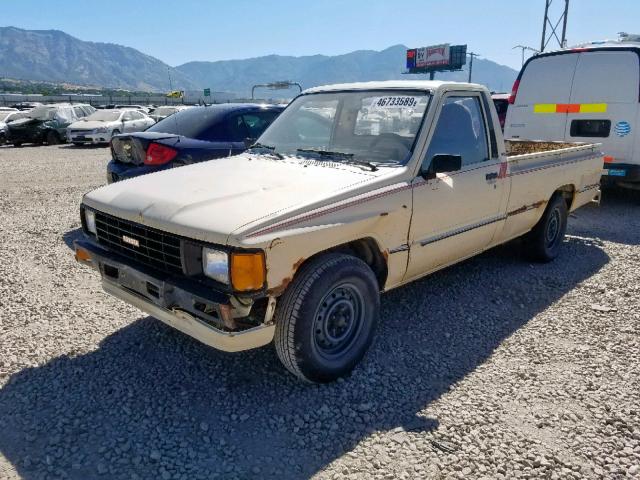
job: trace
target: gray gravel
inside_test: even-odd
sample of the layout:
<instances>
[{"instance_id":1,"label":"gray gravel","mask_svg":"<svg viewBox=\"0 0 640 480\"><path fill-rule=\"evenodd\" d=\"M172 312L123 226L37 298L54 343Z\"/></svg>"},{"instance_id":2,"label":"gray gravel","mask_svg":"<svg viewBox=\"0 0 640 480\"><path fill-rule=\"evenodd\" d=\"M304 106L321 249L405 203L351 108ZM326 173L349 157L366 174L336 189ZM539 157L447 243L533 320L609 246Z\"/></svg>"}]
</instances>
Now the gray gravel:
<instances>
[{"instance_id":1,"label":"gray gravel","mask_svg":"<svg viewBox=\"0 0 640 480\"><path fill-rule=\"evenodd\" d=\"M214 351L103 293L94 272L75 263L68 244L79 234L78 207L82 194L104 182L108 150L100 148L57 147L0 148L0 478L128 478L171 479L354 478L408 479L421 478L640 478L640 194L606 193L601 208L586 207L570 220L569 235L560 258L548 265L526 263L517 244L505 246L383 296L381 328L371 352L350 378L325 387L301 385L280 366L272 347L232 355Z\"/></svg>"}]
</instances>

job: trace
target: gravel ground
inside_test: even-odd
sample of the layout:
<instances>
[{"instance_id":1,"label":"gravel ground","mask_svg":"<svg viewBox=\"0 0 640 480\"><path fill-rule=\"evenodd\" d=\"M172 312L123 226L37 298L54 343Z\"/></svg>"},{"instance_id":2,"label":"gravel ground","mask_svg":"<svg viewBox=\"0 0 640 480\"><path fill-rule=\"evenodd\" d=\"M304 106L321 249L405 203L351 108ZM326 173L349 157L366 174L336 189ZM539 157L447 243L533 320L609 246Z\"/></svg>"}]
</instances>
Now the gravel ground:
<instances>
[{"instance_id":1,"label":"gravel ground","mask_svg":"<svg viewBox=\"0 0 640 480\"><path fill-rule=\"evenodd\" d=\"M570 220L569 234L560 258L548 265L526 263L517 243L500 248L383 296L381 327L371 352L350 378L324 387L301 384L281 367L271 346L236 354L218 353L102 292L96 273L75 263L69 245L79 234L78 206L83 193L105 182L106 148L55 147L0 148L0 478L142 478L157 479L408 478L640 478L640 195L607 191L601 207L585 207Z\"/></svg>"}]
</instances>

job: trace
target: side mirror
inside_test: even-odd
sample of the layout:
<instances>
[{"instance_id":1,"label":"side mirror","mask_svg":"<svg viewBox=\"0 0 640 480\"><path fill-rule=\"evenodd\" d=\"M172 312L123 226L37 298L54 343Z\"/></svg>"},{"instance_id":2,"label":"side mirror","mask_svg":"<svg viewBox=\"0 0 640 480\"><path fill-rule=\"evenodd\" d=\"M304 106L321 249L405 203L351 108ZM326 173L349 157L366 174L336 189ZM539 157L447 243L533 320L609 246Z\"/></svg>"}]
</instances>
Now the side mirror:
<instances>
[{"instance_id":1,"label":"side mirror","mask_svg":"<svg viewBox=\"0 0 640 480\"><path fill-rule=\"evenodd\" d=\"M428 169L421 172L422 176L426 179L434 178L437 173L445 173L459 171L462 166L462 157L459 155L441 154L437 154L432 157L430 166Z\"/></svg>"},{"instance_id":2,"label":"side mirror","mask_svg":"<svg viewBox=\"0 0 640 480\"><path fill-rule=\"evenodd\" d=\"M250 147L255 143L256 140L257 139L248 137L244 139L244 142L245 148L249 148Z\"/></svg>"}]
</instances>

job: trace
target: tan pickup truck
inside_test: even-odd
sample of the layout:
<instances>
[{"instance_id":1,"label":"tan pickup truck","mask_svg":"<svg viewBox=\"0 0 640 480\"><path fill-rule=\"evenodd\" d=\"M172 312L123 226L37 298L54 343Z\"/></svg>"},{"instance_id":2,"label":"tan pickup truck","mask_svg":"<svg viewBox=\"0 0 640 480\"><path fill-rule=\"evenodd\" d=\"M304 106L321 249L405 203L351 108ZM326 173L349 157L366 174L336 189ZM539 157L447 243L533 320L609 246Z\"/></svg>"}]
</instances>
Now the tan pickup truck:
<instances>
[{"instance_id":1,"label":"tan pickup truck","mask_svg":"<svg viewBox=\"0 0 640 480\"><path fill-rule=\"evenodd\" d=\"M522 235L532 258L549 262L561 251L568 213L597 198L604 159L597 145L504 140L489 92L480 85L434 81L390 81L327 86L308 90L296 98L245 154L144 176L100 188L84 196L80 211L85 237L75 242L76 258L99 271L106 291L208 345L228 352L255 348L274 341L278 356L291 372L309 382L326 382L347 374L359 362L373 339L380 305L380 294Z\"/></svg>"}]
</instances>

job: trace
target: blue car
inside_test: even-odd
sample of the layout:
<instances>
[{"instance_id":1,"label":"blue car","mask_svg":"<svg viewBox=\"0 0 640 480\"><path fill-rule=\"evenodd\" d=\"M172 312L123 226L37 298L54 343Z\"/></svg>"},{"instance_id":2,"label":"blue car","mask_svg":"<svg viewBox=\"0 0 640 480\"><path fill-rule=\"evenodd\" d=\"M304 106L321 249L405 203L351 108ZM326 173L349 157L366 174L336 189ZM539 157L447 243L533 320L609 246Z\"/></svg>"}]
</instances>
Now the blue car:
<instances>
[{"instance_id":1,"label":"blue car","mask_svg":"<svg viewBox=\"0 0 640 480\"><path fill-rule=\"evenodd\" d=\"M142 132L114 136L111 142L112 159L107 165L107 179L109 183L165 169L228 156L243 152L273 121L285 108L281 105L237 104L221 104L185 109L166 118Z\"/></svg>"}]
</instances>

